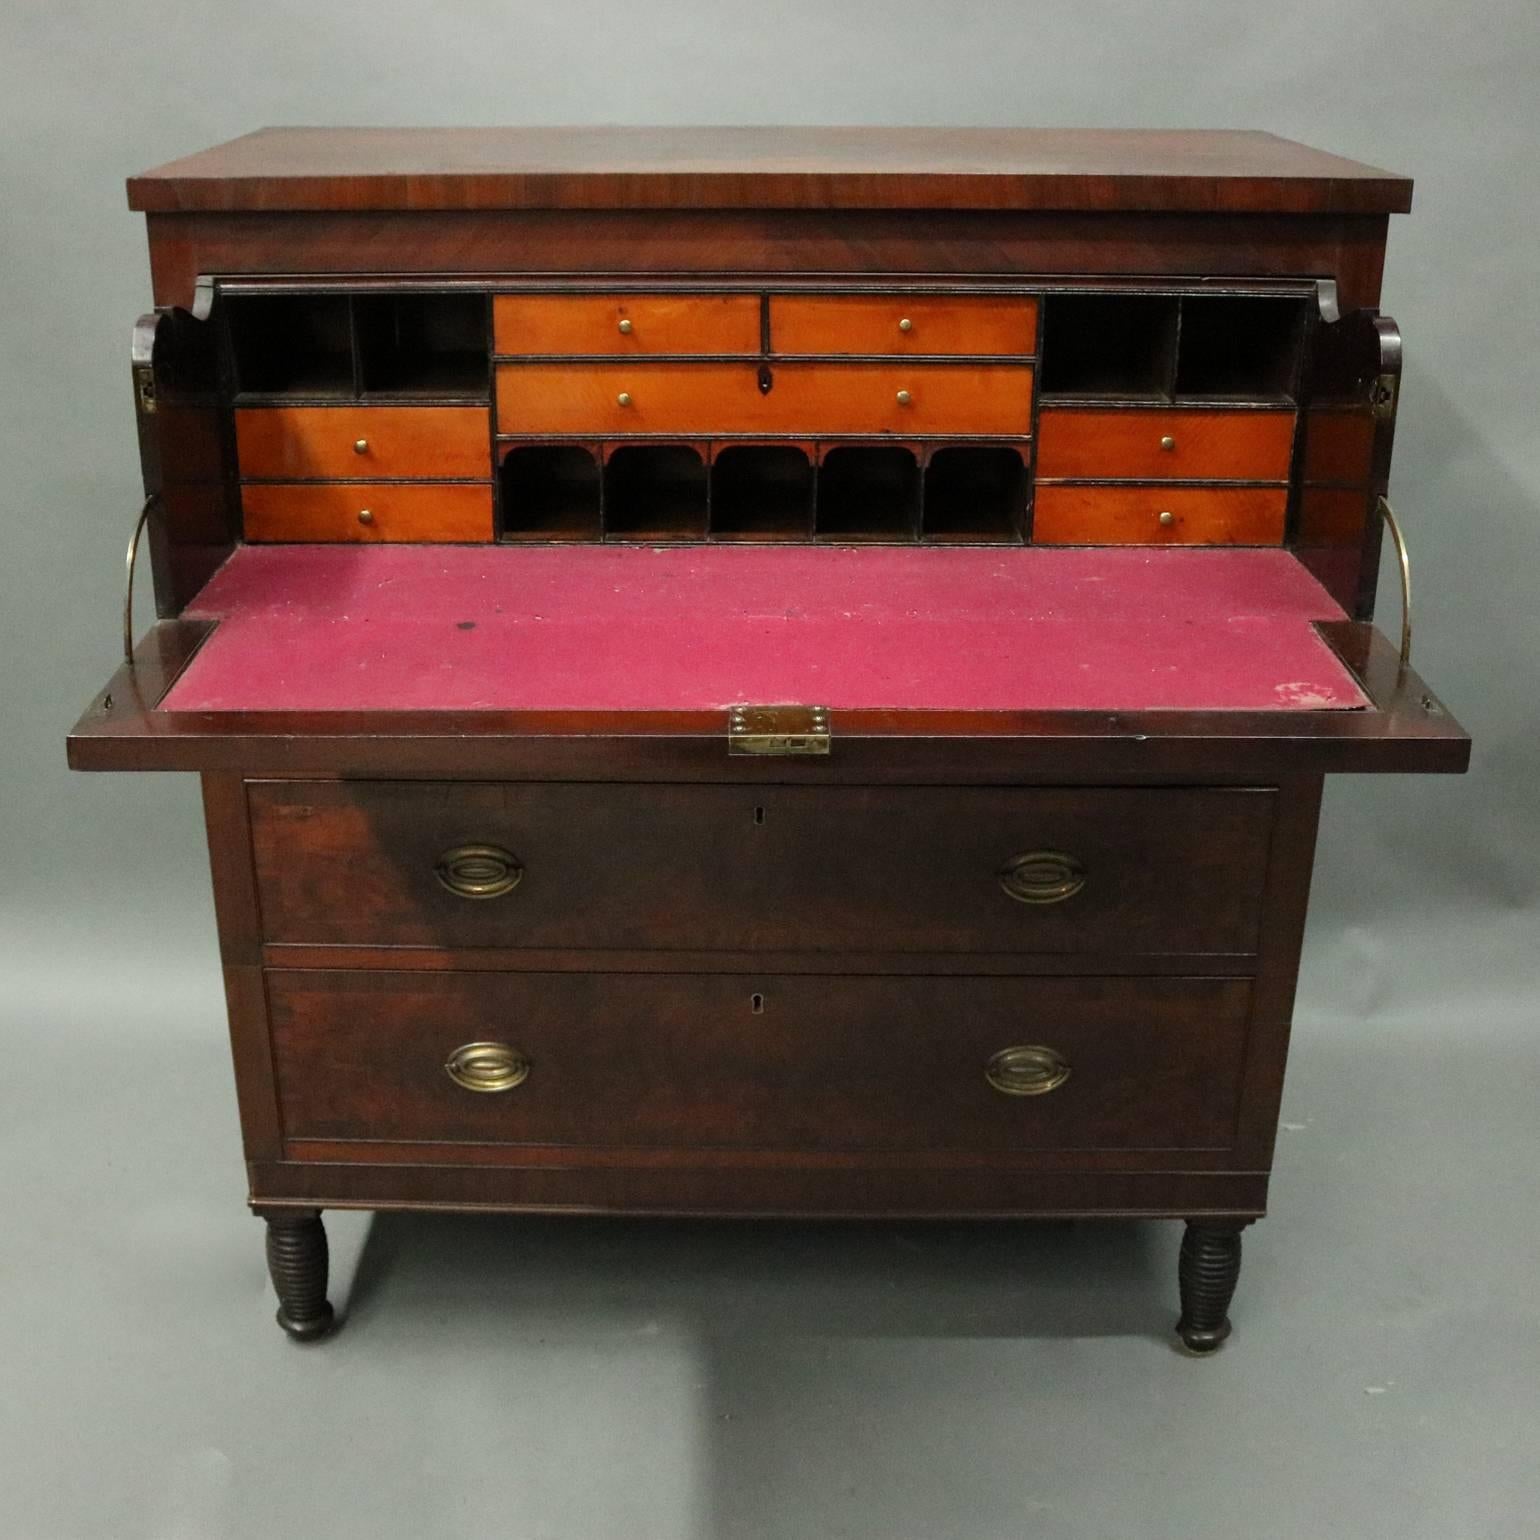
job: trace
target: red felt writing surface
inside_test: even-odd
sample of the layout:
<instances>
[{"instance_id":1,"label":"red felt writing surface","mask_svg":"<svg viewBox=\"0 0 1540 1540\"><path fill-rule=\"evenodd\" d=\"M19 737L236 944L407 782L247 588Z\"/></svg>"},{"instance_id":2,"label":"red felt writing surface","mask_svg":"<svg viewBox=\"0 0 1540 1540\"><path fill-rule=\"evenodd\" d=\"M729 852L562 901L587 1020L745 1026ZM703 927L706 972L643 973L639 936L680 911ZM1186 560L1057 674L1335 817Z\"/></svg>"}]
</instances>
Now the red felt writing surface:
<instances>
[{"instance_id":1,"label":"red felt writing surface","mask_svg":"<svg viewBox=\"0 0 1540 1540\"><path fill-rule=\"evenodd\" d=\"M238 549L187 612L220 624L163 703L165 710L686 710L794 700L840 708L1003 710L1355 709L1367 704L1348 671L1316 634L1312 621L1343 618L1340 608L1288 551L1256 549L943 549L916 547L345 547L306 545Z\"/></svg>"}]
</instances>

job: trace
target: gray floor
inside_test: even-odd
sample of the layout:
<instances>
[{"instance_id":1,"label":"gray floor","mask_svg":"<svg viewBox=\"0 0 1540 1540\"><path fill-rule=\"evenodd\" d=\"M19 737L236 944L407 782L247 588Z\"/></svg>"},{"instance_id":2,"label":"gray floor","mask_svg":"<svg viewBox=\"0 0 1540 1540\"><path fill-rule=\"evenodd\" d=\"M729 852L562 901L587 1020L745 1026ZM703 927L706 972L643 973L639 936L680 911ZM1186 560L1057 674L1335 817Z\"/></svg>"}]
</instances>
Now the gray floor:
<instances>
[{"instance_id":1,"label":"gray floor","mask_svg":"<svg viewBox=\"0 0 1540 1540\"><path fill-rule=\"evenodd\" d=\"M1533 1536L1540 1524L1540 1206L1536 1202L1534 1049L1488 1037L1477 1052L1433 1023L1360 1036L1301 1012L1271 1217L1249 1233L1234 1339L1217 1360L1192 1362L1171 1349L1176 1227L820 1227L333 1216L334 1295L347 1329L317 1349L291 1346L272 1323L257 1222L246 1215L212 954L151 1014L146 974L52 970L49 989L6 991L0 1163L7 1176L0 1282L0 1536L3 1540L249 1536L698 1540L702 1537L1089 1537L1394 1537L1398 1540Z\"/></svg>"}]
</instances>

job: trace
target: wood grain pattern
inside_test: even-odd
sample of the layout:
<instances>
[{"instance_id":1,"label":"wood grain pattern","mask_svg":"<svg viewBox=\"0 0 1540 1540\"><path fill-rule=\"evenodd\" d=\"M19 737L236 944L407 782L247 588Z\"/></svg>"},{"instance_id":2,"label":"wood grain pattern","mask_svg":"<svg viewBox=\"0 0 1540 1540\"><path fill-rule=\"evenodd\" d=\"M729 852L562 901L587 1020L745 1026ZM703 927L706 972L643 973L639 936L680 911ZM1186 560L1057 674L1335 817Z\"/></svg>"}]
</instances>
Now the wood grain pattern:
<instances>
[{"instance_id":1,"label":"wood grain pattern","mask_svg":"<svg viewBox=\"0 0 1540 1540\"><path fill-rule=\"evenodd\" d=\"M268 128L143 173L128 182L129 206L141 210L732 208L982 208L1323 213L1407 211L1413 184L1406 178L1259 132L886 127L586 126L494 128Z\"/></svg>"},{"instance_id":2,"label":"wood grain pattern","mask_svg":"<svg viewBox=\"0 0 1540 1540\"><path fill-rule=\"evenodd\" d=\"M250 542L484 542L493 538L493 499L491 486L460 483L338 483L291 484L267 483L246 484L242 490L245 536Z\"/></svg>"},{"instance_id":3,"label":"wood grain pattern","mask_svg":"<svg viewBox=\"0 0 1540 1540\"><path fill-rule=\"evenodd\" d=\"M695 786L610 787L270 781L250 785L253 839L267 938L276 941L455 947L706 948L832 951L881 945L889 951L1253 951L1272 797L1264 791L903 789ZM496 900L469 901L449 893L434 876L442 852L466 843L499 845L525 868L518 888ZM1086 866L1085 888L1062 904L1026 905L1005 895L996 876L1011 857L1043 848L1068 851Z\"/></svg>"},{"instance_id":4,"label":"wood grain pattern","mask_svg":"<svg viewBox=\"0 0 1540 1540\"><path fill-rule=\"evenodd\" d=\"M494 349L500 355L554 355L759 354L761 341L761 304L757 294L623 294L611 295L499 294L493 299ZM629 332L620 330L622 321L630 324Z\"/></svg>"},{"instance_id":5,"label":"wood grain pattern","mask_svg":"<svg viewBox=\"0 0 1540 1540\"><path fill-rule=\"evenodd\" d=\"M910 979L749 976L290 972L269 973L275 1064L288 1138L821 1150L871 1148L928 1149L1223 1148L1233 1141L1250 987L1244 979ZM1044 1096L1007 1096L989 1086L984 1069L996 1051L1023 1042L1051 1046L1071 1067L1068 1082ZM444 1061L461 1044L491 1040L511 1044L532 1064L526 1082L504 1093L470 1093L448 1078Z\"/></svg>"},{"instance_id":6,"label":"wood grain pattern","mask_svg":"<svg viewBox=\"0 0 1540 1540\"><path fill-rule=\"evenodd\" d=\"M1376 423L1371 411L1365 408L1359 411L1311 411L1305 418L1305 447L1303 473L1305 481L1366 486L1373 472Z\"/></svg>"},{"instance_id":7,"label":"wood grain pattern","mask_svg":"<svg viewBox=\"0 0 1540 1540\"><path fill-rule=\"evenodd\" d=\"M960 1218L1109 1216L1181 1218L1202 1213L1260 1216L1266 1209L1267 1172L1044 1171L997 1161L985 1167L916 1169L913 1163L869 1153L855 1170L786 1161L768 1167L695 1165L669 1170L615 1167L583 1159L584 1151L574 1149L567 1164L548 1168L495 1166L323 1164L296 1161L255 1163L250 1171L255 1199L264 1209L278 1206L343 1208L676 1215Z\"/></svg>"},{"instance_id":8,"label":"wood grain pattern","mask_svg":"<svg viewBox=\"0 0 1540 1540\"><path fill-rule=\"evenodd\" d=\"M1036 352L1037 304L1031 297L812 294L773 294L770 299L770 338L772 351L783 354L947 355L1032 355Z\"/></svg>"},{"instance_id":9,"label":"wood grain pattern","mask_svg":"<svg viewBox=\"0 0 1540 1540\"><path fill-rule=\"evenodd\" d=\"M1135 480L1238 480L1284 482L1288 480L1295 419L1293 411L1069 408L1045 404L1040 412L1038 474L1043 479L1117 478ZM1165 438L1173 439L1173 448L1162 447Z\"/></svg>"},{"instance_id":10,"label":"wood grain pattern","mask_svg":"<svg viewBox=\"0 0 1540 1540\"><path fill-rule=\"evenodd\" d=\"M293 481L313 479L482 479L491 476L488 408L481 406L392 406L350 405L315 407L259 407L239 409L234 413L239 464L242 477ZM362 452L355 447L361 441L367 446Z\"/></svg>"},{"instance_id":11,"label":"wood grain pattern","mask_svg":"<svg viewBox=\"0 0 1540 1540\"><path fill-rule=\"evenodd\" d=\"M1033 518L1033 540L1039 544L1064 545L1128 544L1155 545L1280 545L1284 536L1288 491L1281 487L1198 488L1152 484L1097 486L1060 484L1040 486L1036 493ZM1172 520L1163 523L1161 515L1169 513Z\"/></svg>"},{"instance_id":12,"label":"wood grain pattern","mask_svg":"<svg viewBox=\"0 0 1540 1540\"><path fill-rule=\"evenodd\" d=\"M1379 303L1388 223L1387 215L1255 216L1241 222L1225 215L1052 212L734 210L589 211L505 210L424 212L407 221L389 211L290 213L166 213L147 216L155 303L191 307L200 274L253 275L277 273L507 276L510 272L612 281L616 276L755 275L771 285L794 273L855 276L945 274L1177 277L1205 273L1298 280L1301 273L1335 279L1343 311Z\"/></svg>"},{"instance_id":13,"label":"wood grain pattern","mask_svg":"<svg viewBox=\"0 0 1540 1540\"><path fill-rule=\"evenodd\" d=\"M1341 489L1306 487L1300 493L1295 537L1301 545L1319 544L1356 549L1361 542L1365 526L1371 515L1371 498L1367 489Z\"/></svg>"},{"instance_id":14,"label":"wood grain pattern","mask_svg":"<svg viewBox=\"0 0 1540 1540\"><path fill-rule=\"evenodd\" d=\"M497 372L498 428L501 433L523 435L730 434L789 433L803 435L963 433L981 435L1026 435L1031 429L1033 372L1029 365L980 365L812 363L774 365L772 389L761 392L756 364L633 363L501 365ZM909 404L898 402L900 391L909 392Z\"/></svg>"}]
</instances>

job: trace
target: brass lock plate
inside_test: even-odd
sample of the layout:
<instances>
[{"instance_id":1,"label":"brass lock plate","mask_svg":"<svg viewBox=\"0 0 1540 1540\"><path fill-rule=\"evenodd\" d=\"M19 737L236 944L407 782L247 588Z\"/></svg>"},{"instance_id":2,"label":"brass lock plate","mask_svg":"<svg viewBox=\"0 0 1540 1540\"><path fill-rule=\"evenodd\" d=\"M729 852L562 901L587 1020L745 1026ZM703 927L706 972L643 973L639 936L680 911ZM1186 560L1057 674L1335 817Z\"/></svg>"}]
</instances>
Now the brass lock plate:
<instances>
[{"instance_id":1,"label":"brass lock plate","mask_svg":"<svg viewBox=\"0 0 1540 1540\"><path fill-rule=\"evenodd\" d=\"M827 708L819 706L791 705L735 706L729 711L728 754L768 757L825 756L831 752L831 735Z\"/></svg>"}]
</instances>

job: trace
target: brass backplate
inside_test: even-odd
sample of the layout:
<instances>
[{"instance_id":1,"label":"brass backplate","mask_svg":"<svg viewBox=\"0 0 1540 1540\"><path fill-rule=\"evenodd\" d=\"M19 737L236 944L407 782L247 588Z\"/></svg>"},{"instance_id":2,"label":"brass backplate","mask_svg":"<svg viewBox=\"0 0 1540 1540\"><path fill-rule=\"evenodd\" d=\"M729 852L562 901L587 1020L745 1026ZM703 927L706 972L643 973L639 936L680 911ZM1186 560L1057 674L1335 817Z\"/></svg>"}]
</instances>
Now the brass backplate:
<instances>
[{"instance_id":1,"label":"brass backplate","mask_svg":"<svg viewBox=\"0 0 1540 1540\"><path fill-rule=\"evenodd\" d=\"M1397 374L1388 372L1379 375L1371 387L1370 396L1374 414L1377 419L1386 420L1395 418L1399 385L1399 378Z\"/></svg>"},{"instance_id":2,"label":"brass backplate","mask_svg":"<svg viewBox=\"0 0 1540 1540\"><path fill-rule=\"evenodd\" d=\"M729 715L728 746L730 755L750 755L768 757L825 756L831 752L831 736L827 709L820 706L788 705L742 706L732 707Z\"/></svg>"}]
</instances>

